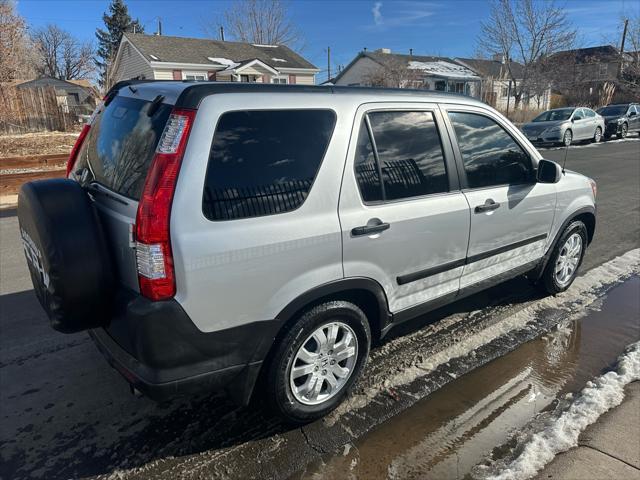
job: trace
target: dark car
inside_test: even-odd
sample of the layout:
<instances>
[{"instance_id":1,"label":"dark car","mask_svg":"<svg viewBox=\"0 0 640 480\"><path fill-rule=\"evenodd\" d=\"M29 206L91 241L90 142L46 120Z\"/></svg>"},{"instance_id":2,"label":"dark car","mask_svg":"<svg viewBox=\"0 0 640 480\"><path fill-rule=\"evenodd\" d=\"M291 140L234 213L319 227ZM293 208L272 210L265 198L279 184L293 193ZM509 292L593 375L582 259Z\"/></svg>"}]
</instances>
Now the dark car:
<instances>
[{"instance_id":1,"label":"dark car","mask_svg":"<svg viewBox=\"0 0 640 480\"><path fill-rule=\"evenodd\" d=\"M597 110L598 113L605 118L606 125L604 135L607 140L615 135L619 138L625 138L629 132L640 132L640 104L636 103L626 103L624 104L614 104L608 105Z\"/></svg>"}]
</instances>

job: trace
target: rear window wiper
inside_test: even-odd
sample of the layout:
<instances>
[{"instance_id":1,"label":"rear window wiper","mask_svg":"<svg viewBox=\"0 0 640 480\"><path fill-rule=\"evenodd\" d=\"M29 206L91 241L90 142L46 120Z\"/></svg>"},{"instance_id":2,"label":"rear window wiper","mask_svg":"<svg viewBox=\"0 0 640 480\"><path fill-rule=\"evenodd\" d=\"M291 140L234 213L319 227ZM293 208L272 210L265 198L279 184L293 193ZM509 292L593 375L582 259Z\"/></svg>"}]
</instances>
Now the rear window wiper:
<instances>
[{"instance_id":1,"label":"rear window wiper","mask_svg":"<svg viewBox=\"0 0 640 480\"><path fill-rule=\"evenodd\" d=\"M147 111L147 117L151 117L155 114L165 98L163 95L157 95L152 101Z\"/></svg>"}]
</instances>

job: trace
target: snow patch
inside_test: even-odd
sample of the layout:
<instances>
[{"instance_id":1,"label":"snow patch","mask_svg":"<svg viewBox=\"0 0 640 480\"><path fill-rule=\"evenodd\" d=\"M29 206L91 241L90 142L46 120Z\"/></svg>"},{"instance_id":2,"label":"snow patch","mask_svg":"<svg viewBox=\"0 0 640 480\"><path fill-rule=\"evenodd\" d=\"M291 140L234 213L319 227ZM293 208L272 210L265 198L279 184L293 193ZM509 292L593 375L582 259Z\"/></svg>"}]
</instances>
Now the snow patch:
<instances>
[{"instance_id":1,"label":"snow patch","mask_svg":"<svg viewBox=\"0 0 640 480\"><path fill-rule=\"evenodd\" d=\"M437 61L430 62L410 61L408 68L415 70L421 70L428 73L445 76L451 78L460 78L479 79L479 77L471 70L463 66L440 60Z\"/></svg>"},{"instance_id":2,"label":"snow patch","mask_svg":"<svg viewBox=\"0 0 640 480\"><path fill-rule=\"evenodd\" d=\"M618 358L617 369L589 381L574 401L551 416L541 429L527 436L525 443L516 449L522 453L505 466L493 466L497 471L485 476L486 480L524 480L532 477L558 454L578 445L578 436L604 413L610 409L619 405L624 399L624 387L631 382L640 380L640 341L628 346L625 353Z\"/></svg>"},{"instance_id":3,"label":"snow patch","mask_svg":"<svg viewBox=\"0 0 640 480\"><path fill-rule=\"evenodd\" d=\"M227 66L228 67L234 67L239 65L239 63L235 62L232 60L222 57L207 57L211 62L216 63Z\"/></svg>"},{"instance_id":4,"label":"snow patch","mask_svg":"<svg viewBox=\"0 0 640 480\"><path fill-rule=\"evenodd\" d=\"M456 358L472 355L475 350L512 331L524 328L541 311L549 309L566 309L573 304L580 313L576 316L581 316L586 313L585 308L599 299L598 290L628 275L640 272L640 249L634 249L585 273L576 279L570 289L560 294L532 302L514 314L477 332L472 332L455 343L427 357L418 356L407 368L389 374L384 380L351 395L324 420L330 427L344 414L363 408L373 400L375 396L385 391L408 384ZM414 334L393 340L383 347L387 349L395 348L397 343L410 342Z\"/></svg>"},{"instance_id":5,"label":"snow patch","mask_svg":"<svg viewBox=\"0 0 640 480\"><path fill-rule=\"evenodd\" d=\"M287 61L287 60L279 58L272 58L273 61L278 62L282 62L286 63Z\"/></svg>"}]
</instances>

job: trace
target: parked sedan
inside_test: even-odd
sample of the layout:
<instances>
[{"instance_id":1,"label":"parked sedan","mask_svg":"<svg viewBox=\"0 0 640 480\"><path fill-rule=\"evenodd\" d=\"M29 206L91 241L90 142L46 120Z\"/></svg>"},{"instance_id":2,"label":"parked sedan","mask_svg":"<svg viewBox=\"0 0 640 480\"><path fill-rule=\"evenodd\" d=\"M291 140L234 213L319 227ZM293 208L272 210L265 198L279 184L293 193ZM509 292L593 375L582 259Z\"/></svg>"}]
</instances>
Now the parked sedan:
<instances>
[{"instance_id":1,"label":"parked sedan","mask_svg":"<svg viewBox=\"0 0 640 480\"><path fill-rule=\"evenodd\" d=\"M628 103L624 104L613 104L599 109L598 113L605 118L606 126L604 133L605 140L615 135L619 138L625 138L629 132L640 132L640 104L634 103Z\"/></svg>"},{"instance_id":2,"label":"parked sedan","mask_svg":"<svg viewBox=\"0 0 640 480\"><path fill-rule=\"evenodd\" d=\"M530 141L535 144L561 144L567 146L576 141L591 140L599 143L605 130L605 123L604 118L588 107L569 107L549 110L544 112L522 127L522 130Z\"/></svg>"}]
</instances>

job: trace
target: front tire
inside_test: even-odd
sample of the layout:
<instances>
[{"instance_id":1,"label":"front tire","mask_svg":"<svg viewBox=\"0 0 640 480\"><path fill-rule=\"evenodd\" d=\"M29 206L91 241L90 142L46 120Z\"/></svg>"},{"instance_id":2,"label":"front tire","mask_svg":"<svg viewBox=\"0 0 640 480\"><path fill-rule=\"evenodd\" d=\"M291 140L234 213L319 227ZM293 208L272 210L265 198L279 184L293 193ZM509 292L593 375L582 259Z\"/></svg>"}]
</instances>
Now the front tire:
<instances>
[{"instance_id":1,"label":"front tire","mask_svg":"<svg viewBox=\"0 0 640 480\"><path fill-rule=\"evenodd\" d=\"M579 268L582 262L587 244L588 239L586 226L582 221L576 220L567 226L556 245L542 275L541 280L539 283L548 293L555 295L568 289L575 279Z\"/></svg>"},{"instance_id":2,"label":"front tire","mask_svg":"<svg viewBox=\"0 0 640 480\"><path fill-rule=\"evenodd\" d=\"M573 135L571 130L566 130L563 137L563 143L562 141L563 146L568 147L570 146L573 140Z\"/></svg>"},{"instance_id":3,"label":"front tire","mask_svg":"<svg viewBox=\"0 0 640 480\"><path fill-rule=\"evenodd\" d=\"M346 301L331 301L314 306L303 313L278 344L268 370L266 388L268 401L273 411L289 422L297 424L307 423L322 417L337 407L344 399L360 376L368 357L371 340L371 334L366 316L358 306Z\"/></svg>"}]
</instances>

